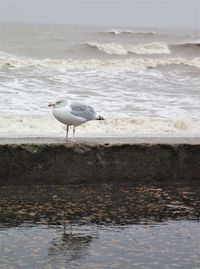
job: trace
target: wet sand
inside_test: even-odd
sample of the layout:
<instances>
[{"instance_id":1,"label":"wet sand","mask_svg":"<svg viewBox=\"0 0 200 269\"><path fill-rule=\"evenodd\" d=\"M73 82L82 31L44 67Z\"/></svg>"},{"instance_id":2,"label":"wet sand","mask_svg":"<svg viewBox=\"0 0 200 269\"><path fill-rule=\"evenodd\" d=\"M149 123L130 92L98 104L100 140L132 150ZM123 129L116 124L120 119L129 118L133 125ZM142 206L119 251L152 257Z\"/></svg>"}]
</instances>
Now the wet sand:
<instances>
[{"instance_id":1,"label":"wet sand","mask_svg":"<svg viewBox=\"0 0 200 269\"><path fill-rule=\"evenodd\" d=\"M198 220L200 217L200 190L197 185L193 186L185 185L180 186L175 184L159 186L154 185L138 185L127 183L119 184L72 184L65 186L51 185L41 186L2 186L0 190L0 209L1 207L0 222L0 226L17 226L25 223L46 224L50 225L76 223L80 225L93 223L100 224L114 224L124 225L138 223L160 222L168 220Z\"/></svg>"}]
</instances>

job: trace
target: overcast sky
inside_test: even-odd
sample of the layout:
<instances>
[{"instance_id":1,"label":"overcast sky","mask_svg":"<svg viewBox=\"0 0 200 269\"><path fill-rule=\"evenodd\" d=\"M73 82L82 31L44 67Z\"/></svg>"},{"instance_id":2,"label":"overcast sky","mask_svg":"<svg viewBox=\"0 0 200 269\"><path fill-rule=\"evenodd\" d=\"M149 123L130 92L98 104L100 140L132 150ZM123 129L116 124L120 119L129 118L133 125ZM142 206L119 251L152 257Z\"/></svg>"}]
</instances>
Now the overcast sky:
<instances>
[{"instance_id":1,"label":"overcast sky","mask_svg":"<svg viewBox=\"0 0 200 269\"><path fill-rule=\"evenodd\" d=\"M89 1L81 0L75 0L71 1L65 0L0 0L0 21L15 22L48 23L60 23L71 24L94 25L141 26L150 26L173 28L191 28L200 29L200 0L186 0L170 0L166 1L162 0L148 0L144 1L126 0L111 0L107 1L103 0L93 0Z\"/></svg>"}]
</instances>

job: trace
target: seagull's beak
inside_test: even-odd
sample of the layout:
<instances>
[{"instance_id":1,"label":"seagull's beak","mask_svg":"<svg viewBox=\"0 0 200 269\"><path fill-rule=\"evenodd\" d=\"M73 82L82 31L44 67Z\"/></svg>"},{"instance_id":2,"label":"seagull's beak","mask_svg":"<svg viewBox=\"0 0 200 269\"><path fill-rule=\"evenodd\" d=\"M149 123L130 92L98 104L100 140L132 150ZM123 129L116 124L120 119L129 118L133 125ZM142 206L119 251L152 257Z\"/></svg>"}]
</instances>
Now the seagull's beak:
<instances>
[{"instance_id":1,"label":"seagull's beak","mask_svg":"<svg viewBox=\"0 0 200 269\"><path fill-rule=\"evenodd\" d=\"M49 102L48 105L48 107L55 107L55 103L51 102Z\"/></svg>"}]
</instances>

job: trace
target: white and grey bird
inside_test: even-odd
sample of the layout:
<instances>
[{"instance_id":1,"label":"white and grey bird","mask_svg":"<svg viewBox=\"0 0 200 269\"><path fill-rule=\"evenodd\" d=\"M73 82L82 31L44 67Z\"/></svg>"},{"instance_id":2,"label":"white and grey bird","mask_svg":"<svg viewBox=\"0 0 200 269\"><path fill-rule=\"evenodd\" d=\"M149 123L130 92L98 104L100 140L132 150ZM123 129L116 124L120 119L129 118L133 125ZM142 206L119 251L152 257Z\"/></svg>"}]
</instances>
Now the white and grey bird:
<instances>
[{"instance_id":1,"label":"white and grey bird","mask_svg":"<svg viewBox=\"0 0 200 269\"><path fill-rule=\"evenodd\" d=\"M62 123L66 125L66 139L68 139L69 130L69 126L73 126L73 139L75 136L75 130L76 126L78 126L88 121L95 120L104 120L103 116L98 115L92 107L80 102L72 101L63 98L54 102L50 102L48 106L52 108L52 112L55 118Z\"/></svg>"}]
</instances>

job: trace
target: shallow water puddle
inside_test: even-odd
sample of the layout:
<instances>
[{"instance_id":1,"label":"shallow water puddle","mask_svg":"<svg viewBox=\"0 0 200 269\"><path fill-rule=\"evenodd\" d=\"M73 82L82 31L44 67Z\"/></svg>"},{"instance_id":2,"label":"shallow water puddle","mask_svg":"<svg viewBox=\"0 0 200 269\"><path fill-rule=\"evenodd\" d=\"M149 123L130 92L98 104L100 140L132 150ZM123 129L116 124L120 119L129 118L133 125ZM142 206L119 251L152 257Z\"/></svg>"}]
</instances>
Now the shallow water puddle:
<instances>
[{"instance_id":1,"label":"shallow water puddle","mask_svg":"<svg viewBox=\"0 0 200 269\"><path fill-rule=\"evenodd\" d=\"M130 268L191 268L199 268L200 264L199 258L200 242L200 224L196 221L173 221L160 224L142 225L138 224L121 226L111 225L68 225L64 227L63 225L29 225L24 224L17 227L2 227L0 230L0 249L1 269L13 268L18 269L27 268L31 269L48 268L56 269L69 268Z\"/></svg>"}]
</instances>

